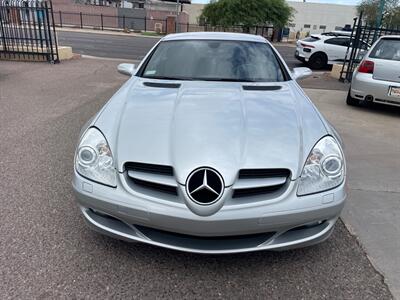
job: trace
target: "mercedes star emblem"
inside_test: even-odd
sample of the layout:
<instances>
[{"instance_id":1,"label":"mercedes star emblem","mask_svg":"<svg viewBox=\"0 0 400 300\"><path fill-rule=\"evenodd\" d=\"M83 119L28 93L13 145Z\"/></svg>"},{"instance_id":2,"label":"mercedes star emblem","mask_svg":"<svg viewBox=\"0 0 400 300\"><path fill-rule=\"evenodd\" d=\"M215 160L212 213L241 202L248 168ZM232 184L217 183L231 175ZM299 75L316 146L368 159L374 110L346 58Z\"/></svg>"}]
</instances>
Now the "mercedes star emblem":
<instances>
[{"instance_id":1,"label":"mercedes star emblem","mask_svg":"<svg viewBox=\"0 0 400 300\"><path fill-rule=\"evenodd\" d=\"M186 184L186 191L190 199L196 203L202 205L209 205L214 203L220 199L223 193L224 189L224 183L222 178L220 174L216 171L210 168L204 167L194 170L188 177Z\"/></svg>"}]
</instances>

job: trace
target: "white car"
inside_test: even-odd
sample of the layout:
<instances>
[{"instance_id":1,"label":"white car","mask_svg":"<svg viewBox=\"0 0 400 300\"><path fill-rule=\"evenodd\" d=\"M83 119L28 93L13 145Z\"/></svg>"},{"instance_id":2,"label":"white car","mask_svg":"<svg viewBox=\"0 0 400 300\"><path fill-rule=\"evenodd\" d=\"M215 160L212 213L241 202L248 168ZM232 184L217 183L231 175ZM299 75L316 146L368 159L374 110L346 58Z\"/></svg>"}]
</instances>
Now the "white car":
<instances>
[{"instance_id":1,"label":"white car","mask_svg":"<svg viewBox=\"0 0 400 300\"><path fill-rule=\"evenodd\" d=\"M295 57L306 64L313 69L321 69L332 64L344 62L347 50L350 44L351 38L348 32L339 33L333 32L334 33L319 34L311 35L311 36L297 42ZM361 40L361 51L366 51L369 47L369 45Z\"/></svg>"},{"instance_id":2,"label":"white car","mask_svg":"<svg viewBox=\"0 0 400 300\"><path fill-rule=\"evenodd\" d=\"M400 36L395 36L383 36L377 41L369 52L365 55L364 59L356 70L353 75L351 86L347 99L347 104L352 105L366 104L372 102L381 103L391 105L400 106Z\"/></svg>"}]
</instances>

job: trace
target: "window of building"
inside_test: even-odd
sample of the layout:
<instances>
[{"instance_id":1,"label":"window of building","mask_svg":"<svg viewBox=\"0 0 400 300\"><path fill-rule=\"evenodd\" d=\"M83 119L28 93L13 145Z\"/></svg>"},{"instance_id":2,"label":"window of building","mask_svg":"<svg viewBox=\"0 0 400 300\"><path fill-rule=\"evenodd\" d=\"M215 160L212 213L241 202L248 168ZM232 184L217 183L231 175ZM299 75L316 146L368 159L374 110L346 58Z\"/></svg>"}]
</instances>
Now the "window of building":
<instances>
[{"instance_id":1,"label":"window of building","mask_svg":"<svg viewBox=\"0 0 400 300\"><path fill-rule=\"evenodd\" d=\"M289 27L293 28L296 27L296 24L292 23L289 23Z\"/></svg>"},{"instance_id":2,"label":"window of building","mask_svg":"<svg viewBox=\"0 0 400 300\"><path fill-rule=\"evenodd\" d=\"M304 28L311 28L311 25L310 24L306 24L305 23Z\"/></svg>"},{"instance_id":3,"label":"window of building","mask_svg":"<svg viewBox=\"0 0 400 300\"><path fill-rule=\"evenodd\" d=\"M319 29L324 30L326 30L326 25L320 25Z\"/></svg>"},{"instance_id":4,"label":"window of building","mask_svg":"<svg viewBox=\"0 0 400 300\"><path fill-rule=\"evenodd\" d=\"M313 25L313 30L316 30L317 29L317 25Z\"/></svg>"}]
</instances>

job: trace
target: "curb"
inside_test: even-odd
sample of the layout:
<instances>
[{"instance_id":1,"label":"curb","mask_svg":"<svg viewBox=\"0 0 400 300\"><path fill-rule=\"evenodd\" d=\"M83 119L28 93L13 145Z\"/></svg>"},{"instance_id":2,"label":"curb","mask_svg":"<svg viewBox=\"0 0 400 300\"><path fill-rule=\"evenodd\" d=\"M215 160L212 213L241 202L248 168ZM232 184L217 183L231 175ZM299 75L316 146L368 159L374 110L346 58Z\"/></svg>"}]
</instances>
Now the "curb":
<instances>
[{"instance_id":1,"label":"curb","mask_svg":"<svg viewBox=\"0 0 400 300\"><path fill-rule=\"evenodd\" d=\"M79 33L96 34L109 35L118 36L135 37L139 37L156 39L160 39L163 37L162 35L158 36L149 36L136 33L132 32L133 33L127 33L117 30L104 31L100 30L88 29L75 28L71 27L72 28L60 27L56 27L56 31L59 32L72 32Z\"/></svg>"},{"instance_id":2,"label":"curb","mask_svg":"<svg viewBox=\"0 0 400 300\"><path fill-rule=\"evenodd\" d=\"M138 64L142 61L138 60L135 60L123 58L114 58L104 57L94 56L82 54L80 54L81 59L82 58L98 60L113 61L117 61L122 62L120 61L135 63L133 64Z\"/></svg>"}]
</instances>

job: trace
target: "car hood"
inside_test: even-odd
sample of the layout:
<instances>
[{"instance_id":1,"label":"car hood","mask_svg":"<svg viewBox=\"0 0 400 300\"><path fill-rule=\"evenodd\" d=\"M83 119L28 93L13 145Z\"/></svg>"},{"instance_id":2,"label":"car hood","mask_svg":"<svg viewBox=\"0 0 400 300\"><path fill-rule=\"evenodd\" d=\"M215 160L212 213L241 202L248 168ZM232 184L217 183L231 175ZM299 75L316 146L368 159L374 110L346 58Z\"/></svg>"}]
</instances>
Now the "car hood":
<instances>
[{"instance_id":1,"label":"car hood","mask_svg":"<svg viewBox=\"0 0 400 300\"><path fill-rule=\"evenodd\" d=\"M169 86L157 86L160 81L151 81L155 86L147 86L144 79L134 77L127 82L105 107L95 122L96 126L104 133L110 145L119 171L123 172L125 162L138 162L172 166L178 182L184 184L188 175L195 169L204 166L213 167L223 176L226 187L233 184L240 169L267 168L286 168L290 170L293 179L298 177L307 156L317 141L323 136L327 134L327 130L318 112L296 83L291 81L277 84L262 84L262 86L272 86L271 90L245 90L243 84L228 82L193 82L185 81ZM261 86L252 82L251 86Z\"/></svg>"}]
</instances>

